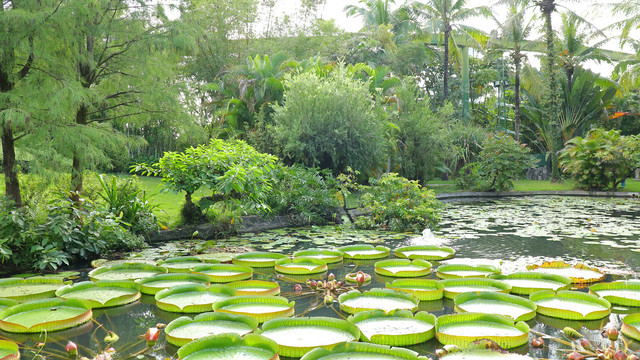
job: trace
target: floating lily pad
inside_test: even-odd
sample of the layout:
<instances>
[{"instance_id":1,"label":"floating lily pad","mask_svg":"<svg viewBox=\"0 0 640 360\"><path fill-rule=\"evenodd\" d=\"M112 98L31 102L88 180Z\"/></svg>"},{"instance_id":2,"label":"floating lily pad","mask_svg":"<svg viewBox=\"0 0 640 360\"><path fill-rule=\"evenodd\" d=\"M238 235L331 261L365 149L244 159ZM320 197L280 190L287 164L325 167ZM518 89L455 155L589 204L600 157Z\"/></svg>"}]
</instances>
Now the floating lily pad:
<instances>
[{"instance_id":1,"label":"floating lily pad","mask_svg":"<svg viewBox=\"0 0 640 360\"><path fill-rule=\"evenodd\" d=\"M280 294L280 286L277 282L273 282L258 280L247 280L243 281L239 281L226 284L236 290L236 295L247 295L270 296L276 296Z\"/></svg>"},{"instance_id":2,"label":"floating lily pad","mask_svg":"<svg viewBox=\"0 0 640 360\"><path fill-rule=\"evenodd\" d=\"M224 333L234 333L241 336L249 333L255 330L258 326L258 321L251 317L243 315L238 315L220 312L208 312L196 316L192 319L186 316L180 317L170 322L165 329L167 342L179 347L183 346L192 341L206 336L223 334Z\"/></svg>"},{"instance_id":3,"label":"floating lily pad","mask_svg":"<svg viewBox=\"0 0 640 360\"><path fill-rule=\"evenodd\" d=\"M360 336L360 331L356 326L349 322L344 320L326 317L305 317L301 318L277 319L267 321L262 325L260 334L275 341L279 346L279 353L281 356L294 357L300 357L312 350L318 347L330 349L343 342L358 340Z\"/></svg>"},{"instance_id":4,"label":"floating lily pad","mask_svg":"<svg viewBox=\"0 0 640 360\"><path fill-rule=\"evenodd\" d=\"M581 292L564 290L556 292L548 290L532 293L529 297L538 307L536 311L540 314L548 316L571 320L593 320L602 318L608 316L611 311L611 306L610 302L595 295Z\"/></svg>"},{"instance_id":5,"label":"floating lily pad","mask_svg":"<svg viewBox=\"0 0 640 360\"><path fill-rule=\"evenodd\" d=\"M309 352L300 359L303 360L427 360L426 357L419 356L417 352L403 348L390 347L384 345L356 342L346 342L338 345L332 350L317 348Z\"/></svg>"},{"instance_id":6,"label":"floating lily pad","mask_svg":"<svg viewBox=\"0 0 640 360\"><path fill-rule=\"evenodd\" d=\"M622 280L608 283L601 283L590 286L589 291L590 293L595 294L609 301L610 303L620 305L627 306L640 307L640 281L626 281Z\"/></svg>"},{"instance_id":7,"label":"floating lily pad","mask_svg":"<svg viewBox=\"0 0 640 360\"><path fill-rule=\"evenodd\" d=\"M125 264L105 266L94 269L88 275L92 281L105 280L125 280L132 281L155 275L167 273L168 270L164 267L160 267L142 263L136 264Z\"/></svg>"},{"instance_id":8,"label":"floating lily pad","mask_svg":"<svg viewBox=\"0 0 640 360\"><path fill-rule=\"evenodd\" d=\"M592 283L604 280L605 274L598 269L581 264L572 265L562 261L554 261L552 262L546 262L540 265L531 265L526 267L530 271L539 272L564 276L571 278L573 284L577 284Z\"/></svg>"},{"instance_id":9,"label":"floating lily pad","mask_svg":"<svg viewBox=\"0 0 640 360\"><path fill-rule=\"evenodd\" d=\"M19 360L20 357L19 348L17 344L13 342L4 340L0 340L0 360Z\"/></svg>"},{"instance_id":10,"label":"floating lily pad","mask_svg":"<svg viewBox=\"0 0 640 360\"><path fill-rule=\"evenodd\" d=\"M500 269L494 266L488 265L475 265L477 266L461 264L451 264L449 265L442 265L437 268L437 277L443 279L472 278L477 278L488 277L500 273Z\"/></svg>"},{"instance_id":11,"label":"floating lily pad","mask_svg":"<svg viewBox=\"0 0 640 360\"><path fill-rule=\"evenodd\" d=\"M212 283L225 283L249 279L253 276L253 270L251 267L232 264L214 264L212 265L204 265L196 267L192 271L193 273L207 275Z\"/></svg>"},{"instance_id":12,"label":"floating lily pad","mask_svg":"<svg viewBox=\"0 0 640 360\"><path fill-rule=\"evenodd\" d=\"M507 316L517 321L527 321L533 319L536 315L536 310L537 306L530 300L522 298L518 296L495 292L467 292L455 296L454 301L456 307L456 311L461 312L481 313L502 315Z\"/></svg>"},{"instance_id":13,"label":"floating lily pad","mask_svg":"<svg viewBox=\"0 0 640 360\"><path fill-rule=\"evenodd\" d=\"M440 359L447 360L533 360L533 358L528 356L512 353L508 353L486 349L482 350L476 350L455 352L445 355Z\"/></svg>"},{"instance_id":14,"label":"floating lily pad","mask_svg":"<svg viewBox=\"0 0 640 360\"><path fill-rule=\"evenodd\" d=\"M269 252L248 252L250 253L237 254L233 260L233 264L248 266L256 268L270 267L274 267L276 260L288 257L282 254Z\"/></svg>"},{"instance_id":15,"label":"floating lily pad","mask_svg":"<svg viewBox=\"0 0 640 360\"><path fill-rule=\"evenodd\" d=\"M178 257L168 258L164 260L159 260L157 265L167 268L169 273L189 273L194 267L202 265L206 263L219 263L219 260L208 260L206 261L198 257L192 256L184 256L182 257Z\"/></svg>"},{"instance_id":16,"label":"floating lily pad","mask_svg":"<svg viewBox=\"0 0 640 360\"><path fill-rule=\"evenodd\" d=\"M640 340L640 313L636 313L628 315L623 318L623 324L621 328L621 332L625 335L636 340Z\"/></svg>"},{"instance_id":17,"label":"floating lily pad","mask_svg":"<svg viewBox=\"0 0 640 360\"><path fill-rule=\"evenodd\" d=\"M278 360L278 345L271 340L262 336L253 334L248 334L243 337L239 335L231 333L218 335L212 335L204 337L189 343L182 347L178 351L178 357L182 360L199 360L222 359L263 360Z\"/></svg>"},{"instance_id":18,"label":"floating lily pad","mask_svg":"<svg viewBox=\"0 0 640 360\"><path fill-rule=\"evenodd\" d=\"M444 297L451 299L453 299L456 295L468 292L496 292L509 293L511 289L510 285L504 282L498 280L485 278L461 278L457 279L449 279L441 281L444 288Z\"/></svg>"},{"instance_id":19,"label":"floating lily pad","mask_svg":"<svg viewBox=\"0 0 640 360\"><path fill-rule=\"evenodd\" d=\"M507 275L492 275L491 278L507 283L512 286L511 293L521 295L528 295L534 292L542 290L551 290L555 291L562 290L566 290L570 289L572 281L571 279L565 276L528 271L526 272L518 272Z\"/></svg>"},{"instance_id":20,"label":"floating lily pad","mask_svg":"<svg viewBox=\"0 0 640 360\"><path fill-rule=\"evenodd\" d=\"M322 273L327 271L327 263L323 260L314 258L300 257L292 259L287 257L276 261L275 264L275 271L286 274L299 275L315 274Z\"/></svg>"},{"instance_id":21,"label":"floating lily pad","mask_svg":"<svg viewBox=\"0 0 640 360\"><path fill-rule=\"evenodd\" d=\"M321 249L306 249L308 250L297 251L293 253L294 258L303 257L308 257L315 258L323 260L328 264L341 262L343 260L344 254L343 252L335 250Z\"/></svg>"},{"instance_id":22,"label":"floating lily pad","mask_svg":"<svg viewBox=\"0 0 640 360\"><path fill-rule=\"evenodd\" d=\"M30 278L26 279L16 278L10 278L8 279L0 279L0 298L18 301L19 302L55 297L55 291L66 284L61 279L35 278Z\"/></svg>"},{"instance_id":23,"label":"floating lily pad","mask_svg":"<svg viewBox=\"0 0 640 360\"><path fill-rule=\"evenodd\" d=\"M345 282L346 282L350 284L357 284L357 282L356 278L358 274L359 273L350 273L345 275ZM363 273L365 278L363 284L364 285L369 284L371 281L371 275L367 274L368 273Z\"/></svg>"},{"instance_id":24,"label":"floating lily pad","mask_svg":"<svg viewBox=\"0 0 640 360\"><path fill-rule=\"evenodd\" d=\"M55 331L74 327L84 323L90 320L92 316L91 305L86 301L78 299L71 299L65 300L56 298L31 301L13 306L0 311L0 329L4 331L18 333L37 333L43 331Z\"/></svg>"},{"instance_id":25,"label":"floating lily pad","mask_svg":"<svg viewBox=\"0 0 640 360\"><path fill-rule=\"evenodd\" d=\"M605 317L601 319L595 320L570 320L553 317L546 316L538 313L535 319L536 322L559 330L569 327L576 329L585 328L591 330L600 330L604 328L609 322L609 318Z\"/></svg>"},{"instance_id":26,"label":"floating lily pad","mask_svg":"<svg viewBox=\"0 0 640 360\"><path fill-rule=\"evenodd\" d=\"M100 259L96 259L91 262L91 266L94 268L116 265L131 264L135 263L153 265L157 265L155 260L147 259L128 259L116 260Z\"/></svg>"},{"instance_id":27,"label":"floating lily pad","mask_svg":"<svg viewBox=\"0 0 640 360\"><path fill-rule=\"evenodd\" d=\"M161 290L182 285L191 285L196 284L209 285L210 281L208 276L203 274L173 273L166 274L160 274L137 280L135 282L139 284L142 294L154 295Z\"/></svg>"},{"instance_id":28,"label":"floating lily pad","mask_svg":"<svg viewBox=\"0 0 640 360\"><path fill-rule=\"evenodd\" d=\"M175 286L171 288L162 290L155 295L156 305L162 310L172 312L191 313L206 312L211 310L213 304L220 301L231 297L235 295L235 290L227 286L214 284L209 286L197 284L191 285L183 285Z\"/></svg>"},{"instance_id":29,"label":"floating lily pad","mask_svg":"<svg viewBox=\"0 0 640 360\"><path fill-rule=\"evenodd\" d=\"M451 248L447 247L443 247L432 245L422 245L420 246L410 246L398 248L394 252L395 256L401 258L415 259L430 260L434 260L436 261L448 259L454 257L456 251Z\"/></svg>"},{"instance_id":30,"label":"floating lily pad","mask_svg":"<svg viewBox=\"0 0 640 360\"><path fill-rule=\"evenodd\" d=\"M389 312L385 312L381 310L373 310L358 313L349 317L348 321L353 323L361 330L361 340L383 345L400 346L405 346L419 344L427 341L435 336L435 329L436 317L426 312L419 312L414 315L411 311L405 310L394 310Z\"/></svg>"},{"instance_id":31,"label":"floating lily pad","mask_svg":"<svg viewBox=\"0 0 640 360\"><path fill-rule=\"evenodd\" d=\"M140 286L134 282L126 281L110 281L102 280L94 283L90 281L86 281L64 286L56 291L56 296L63 299L69 299L73 298L86 300L91 304L92 308L100 308L124 305L136 301L141 297Z\"/></svg>"},{"instance_id":32,"label":"floating lily pad","mask_svg":"<svg viewBox=\"0 0 640 360\"><path fill-rule=\"evenodd\" d=\"M432 264L427 261L419 259L414 260L404 259L395 259L391 260L386 260L375 262L375 272L380 275L394 277L418 277L430 274Z\"/></svg>"},{"instance_id":33,"label":"floating lily pad","mask_svg":"<svg viewBox=\"0 0 640 360\"><path fill-rule=\"evenodd\" d=\"M232 253L209 253L205 254L200 254L195 256L205 261L213 260L218 261L221 263L228 263L232 262L233 259L236 254Z\"/></svg>"},{"instance_id":34,"label":"floating lily pad","mask_svg":"<svg viewBox=\"0 0 640 360\"><path fill-rule=\"evenodd\" d=\"M385 258L389 256L390 250L389 248L382 246L375 246L368 244L362 245L354 245L346 246L338 248L338 250L344 253L344 258L348 259L363 260L369 260Z\"/></svg>"},{"instance_id":35,"label":"floating lily pad","mask_svg":"<svg viewBox=\"0 0 640 360\"><path fill-rule=\"evenodd\" d=\"M9 299L0 298L0 311L1 311L11 306L16 305L19 303L19 302L15 300Z\"/></svg>"},{"instance_id":36,"label":"floating lily pad","mask_svg":"<svg viewBox=\"0 0 640 360\"><path fill-rule=\"evenodd\" d=\"M444 294L444 287L439 281L430 279L398 279L390 283L386 283L386 288L404 292L411 294L421 301L430 301L442 299Z\"/></svg>"},{"instance_id":37,"label":"floating lily pad","mask_svg":"<svg viewBox=\"0 0 640 360\"><path fill-rule=\"evenodd\" d=\"M462 313L464 314L441 315L437 320L436 331L436 336L441 343L446 345L450 344L465 347L475 341L483 339L487 339L495 342L503 348L508 349L527 344L530 328L525 322L518 322L514 324L514 320L505 316L489 314L469 313Z\"/></svg>"},{"instance_id":38,"label":"floating lily pad","mask_svg":"<svg viewBox=\"0 0 640 360\"><path fill-rule=\"evenodd\" d=\"M341 310L350 314L370 310L380 310L387 311L403 309L408 310L415 311L420 301L412 295L390 289L385 289L375 288L360 294L359 290L353 290L340 295L338 299Z\"/></svg>"},{"instance_id":39,"label":"floating lily pad","mask_svg":"<svg viewBox=\"0 0 640 360\"><path fill-rule=\"evenodd\" d=\"M236 296L231 298L223 300L214 304L212 308L216 311L251 316L261 323L273 319L293 316L295 302L289 302L286 298L278 296Z\"/></svg>"}]
</instances>

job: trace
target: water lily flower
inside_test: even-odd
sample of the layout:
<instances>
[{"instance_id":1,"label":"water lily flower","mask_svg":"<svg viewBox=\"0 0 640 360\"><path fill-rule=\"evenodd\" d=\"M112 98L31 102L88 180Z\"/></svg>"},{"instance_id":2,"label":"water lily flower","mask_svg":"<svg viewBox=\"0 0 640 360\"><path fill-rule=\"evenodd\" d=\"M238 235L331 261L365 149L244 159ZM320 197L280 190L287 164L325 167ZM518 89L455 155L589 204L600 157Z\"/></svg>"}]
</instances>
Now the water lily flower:
<instances>
[{"instance_id":1,"label":"water lily flower","mask_svg":"<svg viewBox=\"0 0 640 360\"><path fill-rule=\"evenodd\" d=\"M359 286L363 285L363 284L365 281L365 277L364 273L360 272L356 275L356 281L358 285Z\"/></svg>"},{"instance_id":2,"label":"water lily flower","mask_svg":"<svg viewBox=\"0 0 640 360\"><path fill-rule=\"evenodd\" d=\"M78 355L78 350L77 346L74 342L70 341L68 341L67 346L66 344L65 351L66 351L68 356L74 358Z\"/></svg>"},{"instance_id":3,"label":"water lily flower","mask_svg":"<svg viewBox=\"0 0 640 360\"><path fill-rule=\"evenodd\" d=\"M159 329L155 327L153 327L148 329L145 335L145 339L147 343L147 346L150 347L155 345L158 339L159 335Z\"/></svg>"}]
</instances>

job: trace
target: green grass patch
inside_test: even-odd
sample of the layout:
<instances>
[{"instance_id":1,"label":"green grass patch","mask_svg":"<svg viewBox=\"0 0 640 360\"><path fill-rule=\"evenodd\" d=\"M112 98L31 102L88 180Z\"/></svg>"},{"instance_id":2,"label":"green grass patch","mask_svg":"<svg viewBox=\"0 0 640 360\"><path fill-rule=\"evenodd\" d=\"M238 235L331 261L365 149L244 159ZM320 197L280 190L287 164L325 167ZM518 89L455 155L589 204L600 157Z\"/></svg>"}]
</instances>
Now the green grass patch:
<instances>
[{"instance_id":1,"label":"green grass patch","mask_svg":"<svg viewBox=\"0 0 640 360\"><path fill-rule=\"evenodd\" d=\"M556 182L536 180L518 180L514 182L514 187L513 191L567 191L576 190L574 182L570 180L566 180L561 182ZM462 192L462 190L458 189L453 180L434 180L427 183L426 187L434 190L436 194L443 193ZM632 178L628 178L625 187L618 187L618 191L627 192L640 192L640 181L637 181Z\"/></svg>"}]
</instances>

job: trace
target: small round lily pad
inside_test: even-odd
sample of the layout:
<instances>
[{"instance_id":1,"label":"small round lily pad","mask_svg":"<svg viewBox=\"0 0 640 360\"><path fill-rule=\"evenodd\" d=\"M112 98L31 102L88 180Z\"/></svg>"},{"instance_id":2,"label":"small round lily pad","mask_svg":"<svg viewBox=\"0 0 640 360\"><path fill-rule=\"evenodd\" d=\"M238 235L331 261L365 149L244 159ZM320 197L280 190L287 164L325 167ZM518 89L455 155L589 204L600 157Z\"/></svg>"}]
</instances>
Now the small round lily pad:
<instances>
[{"instance_id":1,"label":"small round lily pad","mask_svg":"<svg viewBox=\"0 0 640 360\"><path fill-rule=\"evenodd\" d=\"M341 310L347 313L352 314L359 312L370 310L380 310L387 311L403 309L407 310L416 311L420 300L409 294L389 289L374 288L361 294L358 290L353 290L340 295L338 299Z\"/></svg>"},{"instance_id":2,"label":"small round lily pad","mask_svg":"<svg viewBox=\"0 0 640 360\"><path fill-rule=\"evenodd\" d=\"M175 286L171 288L162 290L155 294L156 305L162 310L171 312L192 313L205 312L210 311L215 303L231 297L235 295L235 290L227 286L214 284L207 286L200 284L195 284L191 285L183 285Z\"/></svg>"},{"instance_id":3,"label":"small round lily pad","mask_svg":"<svg viewBox=\"0 0 640 360\"><path fill-rule=\"evenodd\" d=\"M66 284L60 279L39 278L29 278L25 279L17 278L0 279L0 298L18 301L19 302L55 297L55 291Z\"/></svg>"},{"instance_id":4,"label":"small round lily pad","mask_svg":"<svg viewBox=\"0 0 640 360\"><path fill-rule=\"evenodd\" d=\"M401 258L414 259L431 260L438 261L448 259L454 257L456 251L451 248L447 247L443 247L432 245L421 245L419 246L411 246L403 247L395 249L394 253L396 257Z\"/></svg>"},{"instance_id":5,"label":"small round lily pad","mask_svg":"<svg viewBox=\"0 0 640 360\"><path fill-rule=\"evenodd\" d=\"M56 296L63 299L68 299L73 298L86 300L91 304L92 308L100 308L124 305L136 301L141 297L140 286L134 282L126 281L111 281L103 280L95 282L86 281L64 286L56 291Z\"/></svg>"},{"instance_id":6,"label":"small round lily pad","mask_svg":"<svg viewBox=\"0 0 640 360\"><path fill-rule=\"evenodd\" d=\"M179 347L183 346L192 341L206 336L217 335L224 333L235 333L241 336L249 333L255 330L258 326L258 321L249 316L232 314L221 312L208 312L196 316L192 319L186 316L180 317L170 322L165 329L167 342Z\"/></svg>"},{"instance_id":7,"label":"small round lily pad","mask_svg":"<svg viewBox=\"0 0 640 360\"><path fill-rule=\"evenodd\" d=\"M212 283L225 283L249 279L253 276L253 270L251 267L232 264L213 264L211 265L204 265L193 268L192 273L198 274L207 275Z\"/></svg>"},{"instance_id":8,"label":"small round lily pad","mask_svg":"<svg viewBox=\"0 0 640 360\"><path fill-rule=\"evenodd\" d=\"M273 282L260 280L246 280L242 281L239 281L226 284L236 290L236 295L247 295L270 296L276 296L280 294L280 286L277 282Z\"/></svg>"},{"instance_id":9,"label":"small round lily pad","mask_svg":"<svg viewBox=\"0 0 640 360\"><path fill-rule=\"evenodd\" d=\"M444 295L444 287L440 281L429 279L397 279L390 283L386 283L386 288L404 292L412 294L421 301L430 301L442 299Z\"/></svg>"},{"instance_id":10,"label":"small round lily pad","mask_svg":"<svg viewBox=\"0 0 640 360\"><path fill-rule=\"evenodd\" d=\"M169 273L156 275L136 280L135 282L140 285L141 293L149 295L154 295L161 290L182 285L191 285L196 284L209 285L210 281L208 275L198 274L176 273Z\"/></svg>"},{"instance_id":11,"label":"small round lily pad","mask_svg":"<svg viewBox=\"0 0 640 360\"><path fill-rule=\"evenodd\" d=\"M255 268L274 267L276 260L288 257L282 254L269 252L249 252L247 253L237 254L234 258L232 262L234 264L252 267Z\"/></svg>"},{"instance_id":12,"label":"small round lily pad","mask_svg":"<svg viewBox=\"0 0 640 360\"><path fill-rule=\"evenodd\" d=\"M43 331L55 331L69 328L77 326L89 321L92 317L91 305L86 301L78 299L71 299L65 300L56 298L31 301L10 307L0 312L0 329L8 332L23 333L37 333Z\"/></svg>"},{"instance_id":13,"label":"small round lily pad","mask_svg":"<svg viewBox=\"0 0 640 360\"><path fill-rule=\"evenodd\" d=\"M419 259L414 260L404 259L395 259L391 260L386 260L375 262L375 272L380 275L394 277L418 277L430 274L432 264L427 261Z\"/></svg>"},{"instance_id":14,"label":"small round lily pad","mask_svg":"<svg viewBox=\"0 0 640 360\"><path fill-rule=\"evenodd\" d=\"M92 281L105 280L124 280L131 281L155 275L167 273L168 271L165 267L161 267L142 263L128 263L124 264L106 266L93 269L88 275Z\"/></svg>"}]
</instances>

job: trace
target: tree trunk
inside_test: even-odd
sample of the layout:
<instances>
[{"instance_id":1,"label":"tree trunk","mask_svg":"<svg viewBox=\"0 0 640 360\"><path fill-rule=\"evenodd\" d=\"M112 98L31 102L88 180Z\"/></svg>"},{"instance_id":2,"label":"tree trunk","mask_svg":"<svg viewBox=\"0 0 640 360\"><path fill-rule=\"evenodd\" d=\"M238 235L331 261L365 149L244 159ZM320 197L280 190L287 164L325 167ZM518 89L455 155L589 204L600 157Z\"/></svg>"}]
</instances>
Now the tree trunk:
<instances>
[{"instance_id":1,"label":"tree trunk","mask_svg":"<svg viewBox=\"0 0 640 360\"><path fill-rule=\"evenodd\" d=\"M449 39L451 31L450 29L446 29L444 33L444 77L443 81L444 89L444 100L446 101L448 98L448 91L449 69Z\"/></svg>"},{"instance_id":2,"label":"tree trunk","mask_svg":"<svg viewBox=\"0 0 640 360\"><path fill-rule=\"evenodd\" d=\"M80 145L74 149L71 176L71 193L70 197L77 209L82 207L82 202L80 197L83 187L83 174L85 166L84 156L85 156L83 149L79 148L83 145ZM76 114L76 124L83 126L87 124L87 109L85 105L81 105Z\"/></svg>"},{"instance_id":3,"label":"tree trunk","mask_svg":"<svg viewBox=\"0 0 640 360\"><path fill-rule=\"evenodd\" d=\"M567 75L567 79L568 83L567 82L568 88L568 92L571 93L572 89L572 79L574 71L574 69L571 65L571 67L566 67L565 70Z\"/></svg>"},{"instance_id":4,"label":"tree trunk","mask_svg":"<svg viewBox=\"0 0 640 360\"><path fill-rule=\"evenodd\" d=\"M547 67L549 86L549 91L547 104L549 108L548 114L550 126L553 130L552 140L553 144L551 154L551 181L560 181L561 179L558 160L556 154L561 148L560 130L558 126L559 107L557 93L557 84L554 69L555 58L553 38L554 36L551 16L555 8L554 0L544 0L540 3L540 7L545 19L545 32L547 56Z\"/></svg>"},{"instance_id":5,"label":"tree trunk","mask_svg":"<svg viewBox=\"0 0 640 360\"><path fill-rule=\"evenodd\" d=\"M13 130L11 124L5 124L2 136L3 166L5 178L5 194L9 199L14 201L15 206L19 208L23 206L20 189L17 169L16 164L15 148L14 143Z\"/></svg>"},{"instance_id":6,"label":"tree trunk","mask_svg":"<svg viewBox=\"0 0 640 360\"><path fill-rule=\"evenodd\" d=\"M514 115L514 120L515 124L514 125L515 139L518 143L520 140L520 70L521 66L520 59L520 55L519 53L514 56L515 58L515 81L514 90L515 94Z\"/></svg>"}]
</instances>

